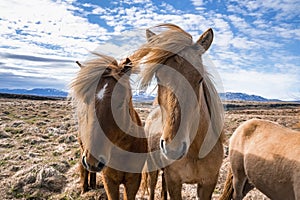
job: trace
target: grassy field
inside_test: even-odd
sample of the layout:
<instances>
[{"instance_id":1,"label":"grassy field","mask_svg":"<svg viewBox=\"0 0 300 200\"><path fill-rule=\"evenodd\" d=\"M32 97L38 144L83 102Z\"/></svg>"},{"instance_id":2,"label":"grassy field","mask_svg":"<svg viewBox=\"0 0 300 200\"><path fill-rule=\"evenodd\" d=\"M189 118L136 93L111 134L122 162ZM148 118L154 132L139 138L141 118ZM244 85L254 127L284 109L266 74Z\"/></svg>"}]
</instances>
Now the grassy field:
<instances>
[{"instance_id":1,"label":"grassy field","mask_svg":"<svg viewBox=\"0 0 300 200\"><path fill-rule=\"evenodd\" d=\"M71 102L64 100L35 100L8 98L0 98L0 150L1 154L0 163L0 195L1 199L107 199L101 181L101 174L97 174L97 189L88 192L80 196L79 183L79 173L77 169L77 165L79 158L79 146L77 140L77 132ZM259 118L271 120L290 128L300 130L300 103L272 102L268 103L248 102L223 102L226 108L225 125L225 132L227 137L224 147L227 148L228 143L228 139L237 126L246 120L253 118ZM225 154L223 165L220 172L219 182L212 199L217 199L222 189L227 173L228 161ZM152 108L151 103L136 103L135 106L143 121L145 119ZM184 199L196 199L196 185L184 185L183 192ZM247 199L267 199L259 191L255 190L248 194ZM161 187L159 182L157 188L157 197L159 197ZM148 197L146 196L142 197L140 191L137 199L143 199Z\"/></svg>"}]
</instances>

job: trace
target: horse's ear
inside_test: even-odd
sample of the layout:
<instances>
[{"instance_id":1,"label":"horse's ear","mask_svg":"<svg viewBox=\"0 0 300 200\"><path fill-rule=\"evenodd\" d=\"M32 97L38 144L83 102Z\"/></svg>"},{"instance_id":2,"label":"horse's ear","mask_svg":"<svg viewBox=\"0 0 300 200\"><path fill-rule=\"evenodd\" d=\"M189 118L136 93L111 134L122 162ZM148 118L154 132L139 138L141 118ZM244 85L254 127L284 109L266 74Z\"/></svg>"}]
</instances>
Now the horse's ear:
<instances>
[{"instance_id":1,"label":"horse's ear","mask_svg":"<svg viewBox=\"0 0 300 200\"><path fill-rule=\"evenodd\" d=\"M76 63L81 69L83 67L81 63L78 61L76 61Z\"/></svg>"},{"instance_id":2,"label":"horse's ear","mask_svg":"<svg viewBox=\"0 0 300 200\"><path fill-rule=\"evenodd\" d=\"M124 64L130 64L131 62L131 60L127 57Z\"/></svg>"},{"instance_id":3,"label":"horse's ear","mask_svg":"<svg viewBox=\"0 0 300 200\"><path fill-rule=\"evenodd\" d=\"M208 49L210 46L213 40L213 30L210 28L202 34L196 43L199 45L201 45L204 49L205 51L208 50Z\"/></svg>"},{"instance_id":4,"label":"horse's ear","mask_svg":"<svg viewBox=\"0 0 300 200\"><path fill-rule=\"evenodd\" d=\"M122 70L121 71L125 73L126 73L132 69L132 64L131 60L127 57L123 64L124 64L124 66Z\"/></svg>"},{"instance_id":5,"label":"horse's ear","mask_svg":"<svg viewBox=\"0 0 300 200\"><path fill-rule=\"evenodd\" d=\"M148 29L146 29L146 37L148 41L150 41L151 37L155 35L156 34Z\"/></svg>"}]
</instances>

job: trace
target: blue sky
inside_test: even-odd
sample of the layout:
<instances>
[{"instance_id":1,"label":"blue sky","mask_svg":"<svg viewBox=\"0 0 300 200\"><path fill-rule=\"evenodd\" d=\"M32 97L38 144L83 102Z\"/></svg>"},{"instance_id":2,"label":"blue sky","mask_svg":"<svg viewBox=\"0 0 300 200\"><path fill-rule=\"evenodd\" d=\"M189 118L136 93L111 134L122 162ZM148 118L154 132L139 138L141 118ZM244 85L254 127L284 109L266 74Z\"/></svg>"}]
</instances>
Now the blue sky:
<instances>
[{"instance_id":1,"label":"blue sky","mask_svg":"<svg viewBox=\"0 0 300 200\"><path fill-rule=\"evenodd\" d=\"M222 81L224 91L237 92L260 95L269 98L277 98L285 100L300 100L300 0L294 0L173 0L132 0L111 1L97 0L61 0L57 1L45 0L12 0L8 1L0 0L0 88L24 88L49 87L67 90L67 85L79 69L74 61L78 60L83 61L88 57L88 51L97 49L103 53L119 57L135 49L145 41L144 34L144 29L161 23L173 23L178 25L188 32L197 40L201 33L210 27L214 30L215 36L213 44L205 56L205 60L209 60L216 68Z\"/></svg>"}]
</instances>

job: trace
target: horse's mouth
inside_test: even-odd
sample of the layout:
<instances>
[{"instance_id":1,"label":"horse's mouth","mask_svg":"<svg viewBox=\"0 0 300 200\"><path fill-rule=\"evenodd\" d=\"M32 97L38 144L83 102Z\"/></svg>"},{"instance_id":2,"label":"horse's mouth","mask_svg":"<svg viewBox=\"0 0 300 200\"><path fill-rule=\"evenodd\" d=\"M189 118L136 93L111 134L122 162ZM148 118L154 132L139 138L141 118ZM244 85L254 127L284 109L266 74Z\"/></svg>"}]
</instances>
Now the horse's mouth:
<instances>
[{"instance_id":1,"label":"horse's mouth","mask_svg":"<svg viewBox=\"0 0 300 200\"><path fill-rule=\"evenodd\" d=\"M94 172L94 173L102 171L106 164L107 163L103 160L105 159L100 159L100 160L97 165L98 166L94 166L87 163L86 158L87 157L83 156L81 161L84 168L90 172Z\"/></svg>"},{"instance_id":2,"label":"horse's mouth","mask_svg":"<svg viewBox=\"0 0 300 200\"><path fill-rule=\"evenodd\" d=\"M92 166L86 170L90 171L88 172L95 172L93 173L100 172L101 172L105 166L104 164L101 164L101 166L99 165L96 167Z\"/></svg>"}]
</instances>

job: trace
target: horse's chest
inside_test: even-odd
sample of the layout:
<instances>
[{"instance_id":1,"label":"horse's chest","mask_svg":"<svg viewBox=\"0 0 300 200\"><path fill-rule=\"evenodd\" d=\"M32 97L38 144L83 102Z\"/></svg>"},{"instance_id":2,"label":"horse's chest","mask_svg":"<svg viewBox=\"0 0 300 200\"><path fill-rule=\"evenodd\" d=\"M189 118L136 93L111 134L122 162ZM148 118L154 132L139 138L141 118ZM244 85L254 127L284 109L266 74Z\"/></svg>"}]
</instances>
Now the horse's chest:
<instances>
[{"instance_id":1,"label":"horse's chest","mask_svg":"<svg viewBox=\"0 0 300 200\"><path fill-rule=\"evenodd\" d=\"M187 164L185 168L185 170L183 170L180 176L181 176L181 180L185 183L195 183L202 182L203 171L201 174L201 169L199 169L197 165L193 164Z\"/></svg>"},{"instance_id":2,"label":"horse's chest","mask_svg":"<svg viewBox=\"0 0 300 200\"><path fill-rule=\"evenodd\" d=\"M214 181L215 177L215 172L211 173L209 169L202 163L198 161L189 161L187 162L181 162L171 165L173 166L167 167L169 168L167 173L171 175L173 179L182 183L194 184L195 183L205 183L209 182Z\"/></svg>"}]
</instances>

